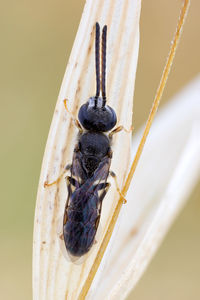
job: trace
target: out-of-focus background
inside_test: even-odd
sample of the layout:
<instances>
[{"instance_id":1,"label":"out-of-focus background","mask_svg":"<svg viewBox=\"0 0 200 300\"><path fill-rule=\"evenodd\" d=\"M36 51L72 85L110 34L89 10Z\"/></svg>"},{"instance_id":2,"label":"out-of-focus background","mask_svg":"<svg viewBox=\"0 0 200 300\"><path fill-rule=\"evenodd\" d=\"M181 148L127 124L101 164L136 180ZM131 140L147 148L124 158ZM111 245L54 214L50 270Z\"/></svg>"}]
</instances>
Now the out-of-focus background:
<instances>
[{"instance_id":1,"label":"out-of-focus background","mask_svg":"<svg viewBox=\"0 0 200 300\"><path fill-rule=\"evenodd\" d=\"M1 57L0 55L1 96L0 113L1 149L0 147L1 169L0 179L1 187L0 229L1 235L0 258L0 299L26 300L31 299L31 266L32 238L34 211L37 188L43 154L50 124L62 79L80 19L84 1L63 0L59 1L48 0L21 1L5 1L1 3L0 17ZM200 261L199 257L200 249L200 187L196 187L192 196L173 226L145 274L129 298L137 300L165 299L176 300L200 299ZM146 120L163 68L175 28L181 4L180 0L158 1L146 1L142 2L140 52L136 83L134 117L134 125L136 129ZM200 72L200 43L199 39L200 31L200 2L193 0L175 61L163 98L162 105Z\"/></svg>"}]
</instances>

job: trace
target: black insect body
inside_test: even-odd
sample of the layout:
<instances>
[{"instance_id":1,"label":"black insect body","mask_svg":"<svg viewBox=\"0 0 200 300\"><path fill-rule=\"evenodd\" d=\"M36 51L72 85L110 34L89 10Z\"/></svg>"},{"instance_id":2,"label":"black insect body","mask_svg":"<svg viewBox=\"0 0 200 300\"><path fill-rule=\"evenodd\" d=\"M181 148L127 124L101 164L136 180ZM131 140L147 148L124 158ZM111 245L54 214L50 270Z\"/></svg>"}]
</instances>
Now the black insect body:
<instances>
[{"instance_id":1,"label":"black insect body","mask_svg":"<svg viewBox=\"0 0 200 300\"><path fill-rule=\"evenodd\" d=\"M96 95L90 98L86 103L82 105L79 111L78 118L80 123L77 127L87 129L86 133L80 130L79 139L74 151L73 160L71 167L71 176L67 178L68 194L68 198L65 210L63 224L63 233L65 245L70 254L74 256L81 256L88 252L93 244L98 226L101 212L102 202L110 185L107 181L112 156L111 145L112 133L108 136L104 133L110 131L116 124L117 118L114 110L106 104L105 74L106 66L106 40L107 26L103 26L102 41L102 75L100 81L100 28L98 23L96 23L96 45L95 49L96 59L96 76L97 86ZM101 86L102 97L100 97L100 84Z\"/></svg>"},{"instance_id":2,"label":"black insect body","mask_svg":"<svg viewBox=\"0 0 200 300\"><path fill-rule=\"evenodd\" d=\"M107 181L108 175L115 176L113 172L109 172L112 155L111 144L112 135L117 132L124 129L122 125L112 130L116 123L117 119L115 111L106 104L106 88L105 84L106 62L106 42L107 26L103 26L102 39L101 72L101 79L100 76L100 26L96 22L95 56L96 60L96 95L92 97L84 104L80 108L78 115L79 121L75 119L75 124L79 129L78 142L74 150L72 165L65 168L71 170L71 176L66 176L68 191L68 197L64 212L63 225L63 236L65 245L67 250L72 256L79 257L85 254L89 251L93 244L97 230L100 218L102 203L110 185ZM48 186L58 182L59 179L51 184L44 184ZM117 189L121 196L122 196L117 185ZM67 110L66 99L64 103ZM102 94L100 98L100 89ZM109 134L105 133L111 130Z\"/></svg>"},{"instance_id":3,"label":"black insect body","mask_svg":"<svg viewBox=\"0 0 200 300\"><path fill-rule=\"evenodd\" d=\"M101 211L102 201L106 194L110 184L106 182L108 177L112 153L110 149L109 140L106 136L101 133L87 132L81 136L77 147L75 148L71 170L71 177L67 177L68 183L68 202L65 210L63 232L64 240L67 250L74 256L81 256L89 251L94 241L99 222Z\"/></svg>"}]
</instances>

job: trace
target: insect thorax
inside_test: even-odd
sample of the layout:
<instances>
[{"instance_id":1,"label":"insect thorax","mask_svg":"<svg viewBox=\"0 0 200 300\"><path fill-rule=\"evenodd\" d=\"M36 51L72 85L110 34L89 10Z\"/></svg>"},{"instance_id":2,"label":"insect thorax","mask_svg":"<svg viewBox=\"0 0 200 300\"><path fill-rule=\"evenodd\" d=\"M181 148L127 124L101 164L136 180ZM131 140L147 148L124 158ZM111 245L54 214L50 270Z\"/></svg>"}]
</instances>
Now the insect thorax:
<instances>
[{"instance_id":1,"label":"insect thorax","mask_svg":"<svg viewBox=\"0 0 200 300\"><path fill-rule=\"evenodd\" d=\"M82 165L84 169L88 174L89 176L93 174L95 170L98 166L102 159L110 153L110 141L108 137L105 134L96 132L87 132L83 134L82 134L79 140L79 148L82 155Z\"/></svg>"}]
</instances>

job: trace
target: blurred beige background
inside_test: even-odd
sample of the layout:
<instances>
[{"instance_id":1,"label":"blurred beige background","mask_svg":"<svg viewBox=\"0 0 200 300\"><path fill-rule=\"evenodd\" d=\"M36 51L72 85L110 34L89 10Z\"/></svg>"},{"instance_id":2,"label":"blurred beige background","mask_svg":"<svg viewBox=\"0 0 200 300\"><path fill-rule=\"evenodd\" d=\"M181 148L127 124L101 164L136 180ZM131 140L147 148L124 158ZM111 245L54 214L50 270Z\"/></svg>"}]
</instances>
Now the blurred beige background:
<instances>
[{"instance_id":1,"label":"blurred beige background","mask_svg":"<svg viewBox=\"0 0 200 300\"><path fill-rule=\"evenodd\" d=\"M62 79L81 15L84 1L60 0L26 1L2 1L0 13L1 61L0 79L1 85L0 127L1 133L1 190L0 228L1 234L0 261L0 299L26 300L31 299L31 263L32 237L34 210L37 187L43 153L54 108ZM200 188L197 187L186 206L170 231L147 271L128 299L147 300L166 299L175 300L200 299L200 204L199 200ZM136 81L134 123L136 130L146 119L158 84L169 47L176 24L181 2L180 0L153 1L145 0L142 5L141 26L141 38L139 62ZM163 98L162 105L194 77L200 70L200 16L200 1L193 0L171 74Z\"/></svg>"}]
</instances>

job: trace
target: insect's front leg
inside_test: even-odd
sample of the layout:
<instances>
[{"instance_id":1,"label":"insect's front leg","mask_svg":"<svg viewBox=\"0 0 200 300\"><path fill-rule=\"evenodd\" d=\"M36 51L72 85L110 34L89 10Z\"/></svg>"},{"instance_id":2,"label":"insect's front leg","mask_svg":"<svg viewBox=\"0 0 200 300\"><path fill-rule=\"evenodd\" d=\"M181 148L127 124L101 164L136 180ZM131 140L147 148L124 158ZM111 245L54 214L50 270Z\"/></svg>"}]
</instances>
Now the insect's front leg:
<instances>
[{"instance_id":1,"label":"insect's front leg","mask_svg":"<svg viewBox=\"0 0 200 300\"><path fill-rule=\"evenodd\" d=\"M49 184L46 180L44 183L44 186L45 188L51 186L55 184L59 184L57 183L61 180L65 173L71 169L71 164L70 164L66 165L66 166L64 170L58 178L54 181L50 183Z\"/></svg>"},{"instance_id":2,"label":"insect's front leg","mask_svg":"<svg viewBox=\"0 0 200 300\"><path fill-rule=\"evenodd\" d=\"M132 132L134 128L132 125L129 129L127 129L123 126L121 125L119 126L113 130L109 133L109 138L113 138L111 137L116 133L117 133L123 130L128 133Z\"/></svg>"},{"instance_id":3,"label":"insect's front leg","mask_svg":"<svg viewBox=\"0 0 200 300\"><path fill-rule=\"evenodd\" d=\"M119 193L120 197L124 198L123 199L123 202L124 204L128 202L127 201L123 194L121 192L117 181L117 177L115 173L112 171L111 172L110 170L109 175L112 176L115 181L116 188L118 193Z\"/></svg>"},{"instance_id":4,"label":"insect's front leg","mask_svg":"<svg viewBox=\"0 0 200 300\"><path fill-rule=\"evenodd\" d=\"M63 100L66 111L67 111L74 122L75 125L78 129L81 134L83 131L83 130L80 123L79 122L70 110L68 109L67 104L68 99L65 99Z\"/></svg>"}]
</instances>

